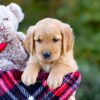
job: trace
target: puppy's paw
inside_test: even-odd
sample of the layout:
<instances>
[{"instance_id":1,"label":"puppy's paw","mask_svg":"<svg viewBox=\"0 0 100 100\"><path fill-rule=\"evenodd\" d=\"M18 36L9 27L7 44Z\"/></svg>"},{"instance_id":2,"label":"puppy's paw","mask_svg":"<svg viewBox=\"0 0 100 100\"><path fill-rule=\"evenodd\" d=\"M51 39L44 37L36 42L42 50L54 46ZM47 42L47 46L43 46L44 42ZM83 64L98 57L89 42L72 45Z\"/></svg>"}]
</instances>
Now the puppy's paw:
<instances>
[{"instance_id":1,"label":"puppy's paw","mask_svg":"<svg viewBox=\"0 0 100 100\"><path fill-rule=\"evenodd\" d=\"M56 74L56 75L52 73L50 73L49 77L48 75L47 83L49 87L49 88L53 89L57 89L56 88L61 86L63 80L63 76L59 75Z\"/></svg>"},{"instance_id":2,"label":"puppy's paw","mask_svg":"<svg viewBox=\"0 0 100 100\"><path fill-rule=\"evenodd\" d=\"M25 73L24 71L21 77L21 80L24 84L28 86L34 84L36 81L38 74L38 73L27 70L27 72L25 69Z\"/></svg>"}]
</instances>

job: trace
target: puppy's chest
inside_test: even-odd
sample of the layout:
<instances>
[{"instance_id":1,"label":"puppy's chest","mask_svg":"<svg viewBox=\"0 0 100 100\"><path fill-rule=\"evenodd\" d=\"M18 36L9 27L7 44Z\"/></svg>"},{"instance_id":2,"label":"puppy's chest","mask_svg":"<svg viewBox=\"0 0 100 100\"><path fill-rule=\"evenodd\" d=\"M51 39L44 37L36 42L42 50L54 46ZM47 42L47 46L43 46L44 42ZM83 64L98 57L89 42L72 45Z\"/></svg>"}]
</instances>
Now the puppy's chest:
<instances>
[{"instance_id":1,"label":"puppy's chest","mask_svg":"<svg viewBox=\"0 0 100 100\"><path fill-rule=\"evenodd\" d=\"M52 67L52 65L46 64L43 66L42 65L42 69L46 72L50 72Z\"/></svg>"}]
</instances>

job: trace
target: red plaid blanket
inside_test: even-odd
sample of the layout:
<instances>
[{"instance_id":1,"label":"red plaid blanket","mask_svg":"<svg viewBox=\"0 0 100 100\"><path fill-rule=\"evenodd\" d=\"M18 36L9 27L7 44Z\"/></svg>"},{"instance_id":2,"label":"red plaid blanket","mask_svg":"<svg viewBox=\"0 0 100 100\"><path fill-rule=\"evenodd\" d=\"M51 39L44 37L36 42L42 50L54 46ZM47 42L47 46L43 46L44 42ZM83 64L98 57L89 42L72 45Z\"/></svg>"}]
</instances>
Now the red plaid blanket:
<instances>
[{"instance_id":1,"label":"red plaid blanket","mask_svg":"<svg viewBox=\"0 0 100 100\"><path fill-rule=\"evenodd\" d=\"M71 73L65 76L63 80L63 82L61 86L61 87L58 88L54 90L50 90L48 86L47 87L46 78L48 77L48 73L46 73L40 72L38 79L38 82L37 80L36 84L29 86L29 87L24 85L20 80L20 79L22 72L17 70L11 70L9 71L0 71L0 100L68 100L68 99L72 94L78 87L80 85L81 77L80 73L77 70L75 73Z\"/></svg>"}]
</instances>

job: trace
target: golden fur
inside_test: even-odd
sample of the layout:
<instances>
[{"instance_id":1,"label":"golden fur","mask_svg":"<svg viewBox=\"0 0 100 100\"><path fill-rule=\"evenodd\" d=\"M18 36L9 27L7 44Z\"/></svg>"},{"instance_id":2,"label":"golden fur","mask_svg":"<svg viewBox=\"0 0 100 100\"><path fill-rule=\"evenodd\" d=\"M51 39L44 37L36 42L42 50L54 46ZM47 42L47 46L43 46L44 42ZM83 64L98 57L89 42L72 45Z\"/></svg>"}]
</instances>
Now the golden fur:
<instances>
[{"instance_id":1,"label":"golden fur","mask_svg":"<svg viewBox=\"0 0 100 100\"><path fill-rule=\"evenodd\" d=\"M69 25L62 22L56 19L48 18L46 18L40 21L34 26L29 27L28 31L27 32L27 36L24 42L26 50L30 53L30 57L28 63L27 61L27 66L24 72L23 73L21 78L22 82L26 84L26 85L30 85L35 83L39 72L42 68L45 71L50 72L49 76L48 77L47 82L49 87L54 89L60 86L62 82L64 75L65 75L71 72L75 72L77 69L77 65L75 60L73 56L73 50L74 40L74 36L71 28ZM45 50L49 50L51 53L51 58L49 59L44 59L42 55L42 54Z\"/></svg>"}]
</instances>

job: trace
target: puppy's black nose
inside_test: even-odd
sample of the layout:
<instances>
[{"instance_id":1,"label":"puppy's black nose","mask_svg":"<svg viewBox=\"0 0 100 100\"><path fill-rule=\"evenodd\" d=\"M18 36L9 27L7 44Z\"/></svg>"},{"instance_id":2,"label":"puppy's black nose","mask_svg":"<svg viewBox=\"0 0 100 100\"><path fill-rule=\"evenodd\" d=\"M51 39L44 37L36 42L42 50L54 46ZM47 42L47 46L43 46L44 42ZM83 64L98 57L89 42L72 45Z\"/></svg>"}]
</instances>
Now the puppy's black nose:
<instances>
[{"instance_id":1,"label":"puppy's black nose","mask_svg":"<svg viewBox=\"0 0 100 100\"><path fill-rule=\"evenodd\" d=\"M49 51L44 51L43 53L43 57L46 58L50 58L51 54L51 52Z\"/></svg>"}]
</instances>

